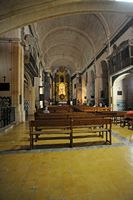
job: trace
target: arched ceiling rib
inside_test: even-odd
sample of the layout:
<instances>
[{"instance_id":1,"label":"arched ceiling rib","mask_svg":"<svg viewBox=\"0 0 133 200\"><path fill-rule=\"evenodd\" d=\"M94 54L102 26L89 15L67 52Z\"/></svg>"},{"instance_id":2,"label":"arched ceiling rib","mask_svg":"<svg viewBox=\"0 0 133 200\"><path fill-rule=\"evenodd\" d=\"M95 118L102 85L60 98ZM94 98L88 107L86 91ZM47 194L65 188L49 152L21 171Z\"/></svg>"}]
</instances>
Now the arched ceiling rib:
<instances>
[{"instance_id":1,"label":"arched ceiling rib","mask_svg":"<svg viewBox=\"0 0 133 200\"><path fill-rule=\"evenodd\" d=\"M129 16L129 19L126 15L113 13L102 13L103 17L105 18L110 30L110 35L113 35L118 29L119 31L119 29L124 23L128 23L127 22L130 18Z\"/></svg>"},{"instance_id":2,"label":"arched ceiling rib","mask_svg":"<svg viewBox=\"0 0 133 200\"><path fill-rule=\"evenodd\" d=\"M61 54L59 57L59 54L57 58L56 56L52 59L51 59L49 63L51 67L51 71L52 71L56 68L59 67L59 62L60 64L60 66L64 66L70 70L73 75L78 68L78 63L76 62L75 61L73 57L67 56L63 56L63 58Z\"/></svg>"},{"instance_id":3,"label":"arched ceiling rib","mask_svg":"<svg viewBox=\"0 0 133 200\"><path fill-rule=\"evenodd\" d=\"M46 68L53 69L60 66L66 66L70 69L71 67L71 72L80 71L87 67L92 60L95 59L97 53L102 50L110 39L118 30L118 29L127 18L128 15L133 16L133 4L124 3L111 1L111 0L53 0L28 0L2 0L0 3L0 33L3 33L9 30L23 26L31 23L36 22L33 26L38 37L39 44L41 49L43 59L45 63Z\"/></svg>"},{"instance_id":4,"label":"arched ceiling rib","mask_svg":"<svg viewBox=\"0 0 133 200\"><path fill-rule=\"evenodd\" d=\"M79 59L81 60L80 64L81 68L84 66L87 66L89 60L89 56L94 57L96 51L93 42L87 33L75 27L66 26L62 26L60 27L54 28L47 32L45 36L45 34L41 34L44 35L41 40L42 48L42 49L44 53L44 59L46 60L49 56L48 52L52 51L53 49L53 54L57 54L58 50L59 49L64 52L65 55L71 54L72 56L74 55L74 51L78 51L77 59L81 58ZM46 25L42 26L45 27L45 26ZM67 45L67 46L65 45L66 43ZM46 53L47 51L47 55Z\"/></svg>"},{"instance_id":5,"label":"arched ceiling rib","mask_svg":"<svg viewBox=\"0 0 133 200\"><path fill-rule=\"evenodd\" d=\"M44 59L47 59L47 55L48 57L51 56L53 53L55 56L55 51L57 56L58 52L60 52L64 55L71 53L73 56L76 52L77 58L78 59L82 54L81 49L77 46L73 44L64 43L61 43L51 46L49 49L48 48L46 52L44 52ZM82 59L80 57L80 61L81 60L85 60L87 63L87 59L88 57L84 54L82 58ZM67 48L67 52L66 50Z\"/></svg>"},{"instance_id":6,"label":"arched ceiling rib","mask_svg":"<svg viewBox=\"0 0 133 200\"><path fill-rule=\"evenodd\" d=\"M102 14L103 13L98 13L100 14L96 14L96 15L99 19L101 23L102 24L106 34L106 35L108 39L110 35L110 31L109 26L105 18Z\"/></svg>"},{"instance_id":7,"label":"arched ceiling rib","mask_svg":"<svg viewBox=\"0 0 133 200\"><path fill-rule=\"evenodd\" d=\"M80 50L79 46L75 46L77 45L70 43L72 44L64 43L60 43L58 44L57 44L53 46L52 45L49 49L48 48L46 52L44 52L44 60L47 56L47 54L50 55L50 53L54 53L55 55L54 51L55 52L57 53L59 48L60 51L62 51L62 48L64 50L63 53L64 51L63 56L66 52L66 48L68 52L70 49L71 51L70 50L71 54L73 50L75 52L77 52L78 58L80 57L80 60L82 60L82 63L84 60L86 64L88 60L88 54L87 56L84 52L83 56L82 54L81 48ZM82 55L82 58L79 56L81 56Z\"/></svg>"},{"instance_id":8,"label":"arched ceiling rib","mask_svg":"<svg viewBox=\"0 0 133 200\"><path fill-rule=\"evenodd\" d=\"M89 35L82 30L79 29L75 27L69 26L61 26L59 27L53 28L49 31L42 37L42 43L41 41L42 46L45 46L44 43L50 35L53 35L58 32L67 31L68 33L68 31L77 33L79 34L86 39L87 43L89 43L91 46L93 52L95 55L96 49L95 51L95 46L92 39L91 39Z\"/></svg>"},{"instance_id":9,"label":"arched ceiling rib","mask_svg":"<svg viewBox=\"0 0 133 200\"><path fill-rule=\"evenodd\" d=\"M81 67L82 61L81 59L80 61L80 56L78 59L76 54L73 55L69 54L71 55L67 54L68 55L61 53L59 53L55 55L51 55L47 58L46 62L46 66L48 69L48 65L50 65L50 69L53 64L52 65L50 64L54 62L53 61L55 58L57 63L57 59L58 61L60 58L60 61L62 57L62 60L67 58L71 58L72 61L73 59L73 66L75 62L76 64L76 65L79 69ZM62 66L59 64L58 62L58 66ZM66 65L68 65L67 62Z\"/></svg>"},{"instance_id":10,"label":"arched ceiling rib","mask_svg":"<svg viewBox=\"0 0 133 200\"><path fill-rule=\"evenodd\" d=\"M44 52L44 57L47 56L48 52L52 50L52 49L57 47L58 48L60 46L64 46L62 47L66 46L65 47L67 46L72 48L79 52L81 52L81 48L80 50L79 46L75 45L74 43L72 44L73 43L69 44L64 42L65 43L61 42L57 44L54 44L48 47Z\"/></svg>"},{"instance_id":11,"label":"arched ceiling rib","mask_svg":"<svg viewBox=\"0 0 133 200\"><path fill-rule=\"evenodd\" d=\"M129 14L133 15L133 4L126 3L122 2L118 2L106 0L96 1L98 0L55 0L46 0L48 1L40 0L37 1L33 0L28 0L30 1L25 0L21 1L22 0L1 0L0 5L1 3L0 10L0 33L3 33L12 29L18 28L18 27L35 22L42 19L46 19L59 16L65 15L69 15L74 13L78 13L99 12L113 12Z\"/></svg>"},{"instance_id":12,"label":"arched ceiling rib","mask_svg":"<svg viewBox=\"0 0 133 200\"><path fill-rule=\"evenodd\" d=\"M75 63L80 57L80 61L78 65L81 71L88 66L92 59L95 59L96 52L98 52L108 40L110 33L109 27L107 22L103 15L100 13L98 14L85 14L66 16L57 19L41 21L37 23L36 28L37 31L40 39L40 44L44 57L45 62L46 60L46 66L50 68L51 67L49 63L49 62L52 57L50 57L50 52L52 52L52 54L57 56L58 49L58 47L60 52L62 51L64 56L65 55L69 55L73 56L77 49L80 49L80 54L77 54L77 59L75 59ZM67 46L65 49L62 44L60 46L61 43L65 45L67 42ZM73 48L72 49L72 45L73 43ZM76 48L74 48L75 45ZM50 59L48 59L49 56Z\"/></svg>"}]
</instances>

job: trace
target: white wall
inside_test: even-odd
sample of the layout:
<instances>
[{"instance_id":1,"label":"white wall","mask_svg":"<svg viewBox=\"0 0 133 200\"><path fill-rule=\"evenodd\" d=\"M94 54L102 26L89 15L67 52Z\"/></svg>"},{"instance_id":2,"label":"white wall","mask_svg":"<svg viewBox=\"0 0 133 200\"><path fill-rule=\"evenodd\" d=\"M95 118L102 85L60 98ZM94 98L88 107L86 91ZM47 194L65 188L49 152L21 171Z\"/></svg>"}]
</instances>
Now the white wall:
<instances>
[{"instance_id":1,"label":"white wall","mask_svg":"<svg viewBox=\"0 0 133 200\"><path fill-rule=\"evenodd\" d=\"M12 71L11 66L11 43L7 42L2 42L1 40L0 45L0 83L3 83L4 81L3 76L5 76L6 77L5 82L9 82L10 84L11 80L11 69ZM9 96L11 95L10 91L0 91L0 96Z\"/></svg>"},{"instance_id":2,"label":"white wall","mask_svg":"<svg viewBox=\"0 0 133 200\"><path fill-rule=\"evenodd\" d=\"M127 90L124 90L123 83L124 78L128 75L126 74L122 74L124 75L119 76L115 81L113 85L113 89L112 87L113 90L112 94L113 96L112 95L113 110L120 111L125 110L125 91ZM122 94L120 95L117 93L119 92L121 91Z\"/></svg>"}]
</instances>

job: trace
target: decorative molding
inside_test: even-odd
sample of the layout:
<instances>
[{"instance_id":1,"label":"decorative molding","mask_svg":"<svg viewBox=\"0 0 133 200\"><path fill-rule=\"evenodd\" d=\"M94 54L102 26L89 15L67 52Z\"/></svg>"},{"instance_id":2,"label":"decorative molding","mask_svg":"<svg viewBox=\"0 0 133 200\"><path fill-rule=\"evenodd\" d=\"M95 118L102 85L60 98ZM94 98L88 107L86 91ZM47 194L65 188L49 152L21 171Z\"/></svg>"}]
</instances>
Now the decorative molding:
<instances>
[{"instance_id":1,"label":"decorative molding","mask_svg":"<svg viewBox=\"0 0 133 200\"><path fill-rule=\"evenodd\" d=\"M21 42L21 39L19 38L8 38L2 37L4 38L0 37L0 43L8 43L17 42Z\"/></svg>"}]
</instances>

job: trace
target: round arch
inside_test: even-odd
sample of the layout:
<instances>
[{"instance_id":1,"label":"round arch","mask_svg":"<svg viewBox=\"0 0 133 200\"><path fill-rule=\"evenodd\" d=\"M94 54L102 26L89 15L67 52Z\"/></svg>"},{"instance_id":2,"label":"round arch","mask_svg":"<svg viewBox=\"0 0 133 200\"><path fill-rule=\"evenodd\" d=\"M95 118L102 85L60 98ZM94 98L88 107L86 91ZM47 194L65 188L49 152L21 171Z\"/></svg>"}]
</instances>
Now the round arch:
<instances>
[{"instance_id":1,"label":"round arch","mask_svg":"<svg viewBox=\"0 0 133 200\"><path fill-rule=\"evenodd\" d=\"M85 1L81 0L76 0L70 1L72 0L62 1L53 1L55 0L45 2L44 0L40 0L36 1L35 0L27 1L26 0L22 1L15 0L10 2L6 0L1 3L0 12L1 13L0 18L0 33L3 33L9 31L13 29L27 25L42 19L46 19L50 18L57 17L64 15L69 15L74 13L103 12L112 12L123 13L132 15L133 5L128 3L111 1L99 1L93 0L93 2L89 0Z\"/></svg>"},{"instance_id":2,"label":"round arch","mask_svg":"<svg viewBox=\"0 0 133 200\"><path fill-rule=\"evenodd\" d=\"M125 73L121 75L116 78L113 84L112 91L112 106L113 110L119 111L126 110L126 99L127 101L126 97L127 91L129 94L128 87L128 76L131 74L127 73ZM125 84L124 82L125 79Z\"/></svg>"}]
</instances>

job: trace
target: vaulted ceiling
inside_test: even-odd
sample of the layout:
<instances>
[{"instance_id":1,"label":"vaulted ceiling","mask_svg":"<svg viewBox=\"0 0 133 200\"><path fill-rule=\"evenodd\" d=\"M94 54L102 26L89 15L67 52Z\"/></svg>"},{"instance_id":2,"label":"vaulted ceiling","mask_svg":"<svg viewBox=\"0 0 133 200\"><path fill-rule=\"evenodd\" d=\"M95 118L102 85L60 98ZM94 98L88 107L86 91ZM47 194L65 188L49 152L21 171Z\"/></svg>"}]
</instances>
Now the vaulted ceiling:
<instances>
[{"instance_id":1,"label":"vaulted ceiling","mask_svg":"<svg viewBox=\"0 0 133 200\"><path fill-rule=\"evenodd\" d=\"M133 3L126 3L116 2L108 0L104 1L88 0L58 0L54 1L50 0L37 0L12 0L8 1L4 0L0 2L0 33L5 32L12 29L20 27L30 23L34 22L34 26L37 34L37 38L41 49L42 54L42 58L45 64L45 68L48 70L55 69L56 67L63 66L67 67L73 75L77 71L81 71L89 65L89 64L95 57L101 49L108 45L111 39L118 31L121 26L130 20L133 15Z\"/></svg>"},{"instance_id":2,"label":"vaulted ceiling","mask_svg":"<svg viewBox=\"0 0 133 200\"><path fill-rule=\"evenodd\" d=\"M99 13L86 13L88 14L80 13L82 14L77 14L66 16L59 17L55 19L48 20L44 20L40 22L36 23L36 29L40 43L41 49L43 53L43 58L47 69L51 68L53 69L59 66L64 66L70 68L72 73L76 71L81 71L86 68L98 52L109 43L109 39L115 34L123 22L127 21L127 17L123 14Z\"/></svg>"}]
</instances>

